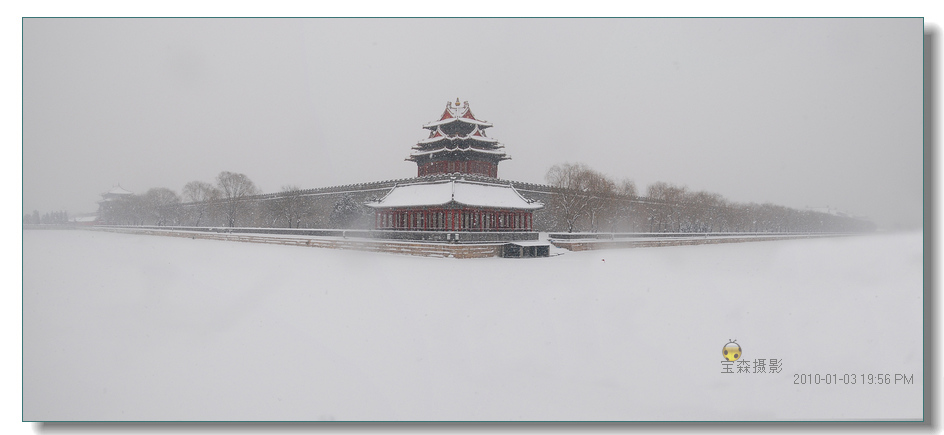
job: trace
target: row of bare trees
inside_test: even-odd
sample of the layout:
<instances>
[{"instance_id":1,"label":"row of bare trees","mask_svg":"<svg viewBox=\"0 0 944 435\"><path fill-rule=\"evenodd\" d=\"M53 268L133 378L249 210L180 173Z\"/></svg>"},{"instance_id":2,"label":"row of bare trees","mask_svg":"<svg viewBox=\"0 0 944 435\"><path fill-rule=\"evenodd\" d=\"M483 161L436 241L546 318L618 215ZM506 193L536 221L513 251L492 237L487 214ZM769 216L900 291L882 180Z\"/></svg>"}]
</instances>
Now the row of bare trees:
<instances>
[{"instance_id":1,"label":"row of bare trees","mask_svg":"<svg viewBox=\"0 0 944 435\"><path fill-rule=\"evenodd\" d=\"M145 224L164 225L179 224L179 213L180 197L173 191L166 188L152 188L142 195L130 195L122 197L110 198L100 203L99 212L99 221L106 224L127 225L141 225Z\"/></svg>"},{"instance_id":2,"label":"row of bare trees","mask_svg":"<svg viewBox=\"0 0 944 435\"><path fill-rule=\"evenodd\" d=\"M586 219L588 229L595 232L598 228L601 220L606 218L605 213L612 210L612 198L617 196L636 197L636 191L635 184L630 180L624 180L618 184L608 177L580 163L576 164L565 163L551 167L546 176L547 183L556 190L551 206L568 232L572 232L577 229L579 220Z\"/></svg>"},{"instance_id":3,"label":"row of bare trees","mask_svg":"<svg viewBox=\"0 0 944 435\"><path fill-rule=\"evenodd\" d=\"M249 212L247 197L259 194L259 190L245 174L223 171L216 178L216 185L201 181L193 181L186 184L182 190L183 198L171 189L163 187L151 188L142 195L129 195L122 197L107 199L100 204L99 217L101 223L123 225L199 225L207 221L211 216L217 220L222 217L226 226L233 226Z\"/></svg>"},{"instance_id":4,"label":"row of bare trees","mask_svg":"<svg viewBox=\"0 0 944 435\"><path fill-rule=\"evenodd\" d=\"M279 194L259 196L261 192L245 174L224 171L217 176L214 184L201 181L191 181L184 186L180 195L168 188L153 188L140 195L133 195L104 201L100 204L99 219L102 224L126 225L262 227L301 228L348 228L365 225L369 222L367 210L362 203L367 199L348 195L316 197L304 195L302 190L295 186L283 186Z\"/></svg>"},{"instance_id":5,"label":"row of bare trees","mask_svg":"<svg viewBox=\"0 0 944 435\"><path fill-rule=\"evenodd\" d=\"M715 193L689 190L685 187L663 182L652 183L641 196L632 180L617 181L583 164L566 163L552 166L545 176L550 189L543 193L546 207L536 218L535 227L539 231L650 232L846 232L873 230L875 225L862 220L807 210L803 211L770 204L744 204L732 202ZM258 188L246 175L224 171L217 176L214 184L194 180L183 187L181 196L167 188L153 188L140 195L131 195L102 202L99 214L101 223L124 225L264 227L300 228L371 228L372 214L363 204L375 198L376 192L319 193L301 190L295 186L284 186L278 194L261 195Z\"/></svg>"},{"instance_id":6,"label":"row of bare trees","mask_svg":"<svg viewBox=\"0 0 944 435\"><path fill-rule=\"evenodd\" d=\"M545 221L551 231L667 232L849 232L874 230L874 224L860 219L808 210L798 210L772 204L745 204L732 202L717 193L689 190L685 187L659 181L648 186L644 196L639 194L632 180L616 181L582 164L565 163L552 166L546 175L547 183L555 190L547 205Z\"/></svg>"},{"instance_id":7,"label":"row of bare trees","mask_svg":"<svg viewBox=\"0 0 944 435\"><path fill-rule=\"evenodd\" d=\"M48 212L40 215L39 211L35 210L30 214L23 214L23 224L28 225L64 225L69 223L68 213L65 211L60 211Z\"/></svg>"}]
</instances>

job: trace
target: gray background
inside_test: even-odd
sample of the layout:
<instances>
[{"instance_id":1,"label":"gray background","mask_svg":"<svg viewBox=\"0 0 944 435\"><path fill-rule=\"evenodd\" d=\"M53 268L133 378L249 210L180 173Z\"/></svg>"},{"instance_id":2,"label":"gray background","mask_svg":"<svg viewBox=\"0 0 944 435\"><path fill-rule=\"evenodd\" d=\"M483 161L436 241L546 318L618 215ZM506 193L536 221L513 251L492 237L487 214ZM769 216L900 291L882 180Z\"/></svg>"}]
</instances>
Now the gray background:
<instances>
[{"instance_id":1,"label":"gray background","mask_svg":"<svg viewBox=\"0 0 944 435\"><path fill-rule=\"evenodd\" d=\"M827 207L870 218L882 228L920 228L922 201L922 19L24 19L24 80L23 212L65 210L74 213L95 211L100 194L116 184L139 194L154 186L179 190L190 180L212 181L221 170L246 173L266 193L291 183L306 188L414 176L415 164L403 160L424 133L420 125L437 119L447 101L469 101L475 115L496 125L488 134L504 143L513 159L500 165L501 178L540 183L551 164L580 161L617 179L633 178L642 192L651 182L664 181L719 193L737 202L769 202L796 208Z\"/></svg>"}]
</instances>

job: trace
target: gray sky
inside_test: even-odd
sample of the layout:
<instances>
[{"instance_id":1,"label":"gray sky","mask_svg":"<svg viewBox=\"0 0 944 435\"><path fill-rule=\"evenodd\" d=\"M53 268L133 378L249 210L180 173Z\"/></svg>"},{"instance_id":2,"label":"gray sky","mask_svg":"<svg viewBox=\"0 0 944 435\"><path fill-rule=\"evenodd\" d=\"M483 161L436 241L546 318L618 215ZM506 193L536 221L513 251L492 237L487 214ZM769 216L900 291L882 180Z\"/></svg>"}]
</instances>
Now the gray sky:
<instances>
[{"instance_id":1,"label":"gray sky","mask_svg":"<svg viewBox=\"0 0 944 435\"><path fill-rule=\"evenodd\" d=\"M422 124L437 119L447 101L469 101L475 115L496 125L487 133L505 144L513 159L500 164L500 178L540 183L551 164L580 161L615 178L633 178L641 191L652 182L665 181L721 194L737 202L768 202L798 208L828 206L868 217L880 225L920 227L922 206L922 19L26 19L24 25L23 211L67 210L71 213L95 211L100 194L116 183L138 194L156 186L178 191L190 180L212 181L221 170L246 173L264 192L275 192L288 183L308 188L415 176L415 164L404 161L415 142L425 136Z\"/></svg>"}]
</instances>

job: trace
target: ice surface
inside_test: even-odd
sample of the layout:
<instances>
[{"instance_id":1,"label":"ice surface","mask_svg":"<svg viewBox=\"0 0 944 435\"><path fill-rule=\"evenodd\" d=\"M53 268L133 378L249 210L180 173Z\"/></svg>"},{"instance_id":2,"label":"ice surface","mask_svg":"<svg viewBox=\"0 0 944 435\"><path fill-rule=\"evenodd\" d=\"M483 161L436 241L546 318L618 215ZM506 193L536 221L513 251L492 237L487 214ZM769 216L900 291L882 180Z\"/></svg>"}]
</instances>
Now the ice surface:
<instances>
[{"instance_id":1,"label":"ice surface","mask_svg":"<svg viewBox=\"0 0 944 435\"><path fill-rule=\"evenodd\" d=\"M23 415L26 420L790 420L916 419L922 417L922 246L920 234L577 252L541 259L448 259L99 232L30 230L24 232L23 345ZM904 373L913 375L914 385L794 385L794 373ZM735 338L748 358L782 358L781 374L720 374L721 348Z\"/></svg>"}]
</instances>

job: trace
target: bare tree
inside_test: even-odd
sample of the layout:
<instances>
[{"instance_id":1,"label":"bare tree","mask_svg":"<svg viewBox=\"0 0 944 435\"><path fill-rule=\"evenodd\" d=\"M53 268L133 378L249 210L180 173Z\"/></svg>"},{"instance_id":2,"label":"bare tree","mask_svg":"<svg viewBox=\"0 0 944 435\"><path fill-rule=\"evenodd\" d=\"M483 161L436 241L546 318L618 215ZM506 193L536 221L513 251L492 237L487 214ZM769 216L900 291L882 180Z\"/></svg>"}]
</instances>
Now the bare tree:
<instances>
[{"instance_id":1,"label":"bare tree","mask_svg":"<svg viewBox=\"0 0 944 435\"><path fill-rule=\"evenodd\" d=\"M549 185L555 188L556 192L552 198L551 204L559 216L564 220L568 232L573 232L576 226L577 219L585 212L587 205L587 198L583 191L583 173L590 168L582 164L575 164L566 163L552 166L548 171L545 178Z\"/></svg>"},{"instance_id":2,"label":"bare tree","mask_svg":"<svg viewBox=\"0 0 944 435\"><path fill-rule=\"evenodd\" d=\"M614 231L618 231L621 228L625 228L628 223L628 231L635 231L635 216L634 203L637 199L638 195L635 183L629 179L623 179L616 187L616 192L617 200L615 205L614 218L616 221L614 225Z\"/></svg>"},{"instance_id":3,"label":"bare tree","mask_svg":"<svg viewBox=\"0 0 944 435\"><path fill-rule=\"evenodd\" d=\"M222 195L223 211L227 218L227 225L231 227L235 227L238 220L243 213L250 209L251 205L246 198L258 194L259 190L249 178L245 174L223 171L217 177L217 185Z\"/></svg>"},{"instance_id":4,"label":"bare tree","mask_svg":"<svg viewBox=\"0 0 944 435\"><path fill-rule=\"evenodd\" d=\"M199 226L201 221L210 213L211 209L222 196L221 191L209 183L198 181L191 181L185 185L182 192L184 201L191 203L189 209L193 218L192 226Z\"/></svg>"},{"instance_id":5,"label":"bare tree","mask_svg":"<svg viewBox=\"0 0 944 435\"><path fill-rule=\"evenodd\" d=\"M336 201L330 216L330 223L333 228L343 228L345 229L354 227L358 220L364 214L364 206L354 199L351 194L344 194Z\"/></svg>"},{"instance_id":6,"label":"bare tree","mask_svg":"<svg viewBox=\"0 0 944 435\"><path fill-rule=\"evenodd\" d=\"M661 202L661 206L655 207L655 213L651 218L658 223L661 227L660 231L681 231L685 202L684 204L687 188L678 186L664 182L656 182L647 187L647 195L650 199Z\"/></svg>"},{"instance_id":7,"label":"bare tree","mask_svg":"<svg viewBox=\"0 0 944 435\"><path fill-rule=\"evenodd\" d=\"M616 189L618 195L634 198L637 196L637 189L634 181L630 179L623 179L619 184Z\"/></svg>"},{"instance_id":8,"label":"bare tree","mask_svg":"<svg viewBox=\"0 0 944 435\"><path fill-rule=\"evenodd\" d=\"M299 228L303 217L310 211L306 200L301 191L297 186L292 185L282 186L279 196L267 202L267 208L273 219L272 225L276 225L281 222L285 222L288 228Z\"/></svg>"},{"instance_id":9,"label":"bare tree","mask_svg":"<svg viewBox=\"0 0 944 435\"><path fill-rule=\"evenodd\" d=\"M156 225L161 226L177 223L179 212L180 199L175 192L167 188L151 188L143 196L143 202L146 210L148 220L153 221Z\"/></svg>"},{"instance_id":10,"label":"bare tree","mask_svg":"<svg viewBox=\"0 0 944 435\"><path fill-rule=\"evenodd\" d=\"M580 163L575 164L566 163L552 166L546 174L547 183L556 189L551 201L554 210L565 223L569 232L576 230L578 218L588 217L590 230L595 230L600 217L607 209L616 189L615 183L607 177Z\"/></svg>"},{"instance_id":11,"label":"bare tree","mask_svg":"<svg viewBox=\"0 0 944 435\"><path fill-rule=\"evenodd\" d=\"M692 195L692 201L695 205L695 231L704 232L712 232L723 231L727 225L728 215L727 210L728 206L724 198L720 195L715 193L701 191Z\"/></svg>"},{"instance_id":12,"label":"bare tree","mask_svg":"<svg viewBox=\"0 0 944 435\"><path fill-rule=\"evenodd\" d=\"M616 191L616 185L611 179L596 171L590 170L584 176L586 179L586 192L588 196L586 214L589 220L589 225L590 231L597 231L604 217L615 212L613 201Z\"/></svg>"}]
</instances>

